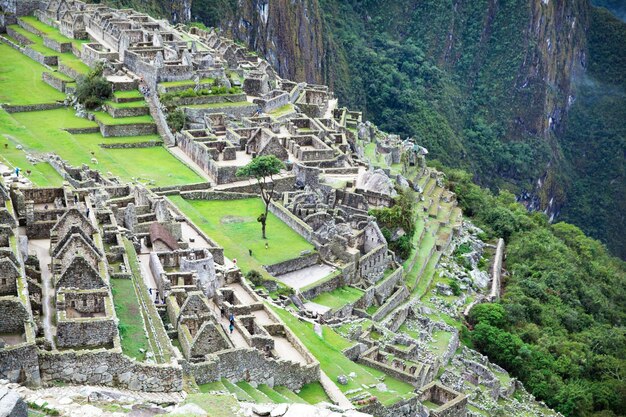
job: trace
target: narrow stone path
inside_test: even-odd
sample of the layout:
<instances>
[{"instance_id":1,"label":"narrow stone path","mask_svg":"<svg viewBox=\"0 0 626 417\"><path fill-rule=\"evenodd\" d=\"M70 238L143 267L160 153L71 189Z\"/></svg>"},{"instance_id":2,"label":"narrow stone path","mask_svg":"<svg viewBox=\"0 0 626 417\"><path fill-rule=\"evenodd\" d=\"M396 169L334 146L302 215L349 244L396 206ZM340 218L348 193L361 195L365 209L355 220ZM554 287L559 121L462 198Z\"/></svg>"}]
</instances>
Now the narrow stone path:
<instances>
[{"instance_id":1,"label":"narrow stone path","mask_svg":"<svg viewBox=\"0 0 626 417\"><path fill-rule=\"evenodd\" d=\"M37 256L41 273L42 299L42 309L43 319L42 321L45 339L50 343L52 349L56 349L56 345L54 339L56 332L56 328L53 324L52 317L56 314L56 310L52 302L54 291L52 280L52 275L50 269L51 258L49 253L50 243L50 239L33 239L29 241L29 249L33 249Z\"/></svg>"},{"instance_id":2,"label":"narrow stone path","mask_svg":"<svg viewBox=\"0 0 626 417\"><path fill-rule=\"evenodd\" d=\"M335 402L341 407L348 409L353 409L354 407L350 401L338 387L332 381L326 374L324 371L320 370L320 382L322 386L330 398Z\"/></svg>"}]
</instances>

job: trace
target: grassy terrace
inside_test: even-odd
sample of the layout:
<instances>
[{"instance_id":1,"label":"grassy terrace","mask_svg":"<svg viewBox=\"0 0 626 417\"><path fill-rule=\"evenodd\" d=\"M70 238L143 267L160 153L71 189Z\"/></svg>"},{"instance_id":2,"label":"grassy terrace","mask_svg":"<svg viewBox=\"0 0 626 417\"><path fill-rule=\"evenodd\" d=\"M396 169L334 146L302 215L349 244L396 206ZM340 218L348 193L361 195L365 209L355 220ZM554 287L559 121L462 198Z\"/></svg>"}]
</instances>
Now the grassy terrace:
<instances>
[{"instance_id":1,"label":"grassy terrace","mask_svg":"<svg viewBox=\"0 0 626 417\"><path fill-rule=\"evenodd\" d=\"M376 396L382 403L388 405L412 396L414 388L408 384L367 366L361 365L351 361L342 353L343 349L350 347L353 343L338 334L328 326L323 326L323 339L318 337L310 323L302 322L285 310L279 308L271 307L278 314L285 324L289 327L316 358L320 363L322 370L328 375L331 380L336 381L337 375L348 375L352 372L356 373L356 378L348 380L348 385L338 385L339 389L344 392L358 388L364 388L363 384L369 386L379 383L384 374L384 382L387 387L387 391L380 391L375 388L366 388L371 394Z\"/></svg>"},{"instance_id":2,"label":"grassy terrace","mask_svg":"<svg viewBox=\"0 0 626 417\"><path fill-rule=\"evenodd\" d=\"M145 332L142 316L140 313L140 307L132 280L124 279L111 279L111 284L116 314L119 320L119 325L122 349L124 354L130 357L140 360L144 360L144 354L140 352L140 348L146 351L152 351L150 344Z\"/></svg>"},{"instance_id":3,"label":"grassy terrace","mask_svg":"<svg viewBox=\"0 0 626 417\"><path fill-rule=\"evenodd\" d=\"M138 124L154 124L154 121L150 115L127 117L114 118L105 112L100 111L98 112L94 112L96 120L106 125L115 125ZM129 104L128 102L123 104Z\"/></svg>"},{"instance_id":4,"label":"grassy terrace","mask_svg":"<svg viewBox=\"0 0 626 417\"><path fill-rule=\"evenodd\" d=\"M236 258L238 265L244 273L253 269L265 274L263 265L270 265L298 257L302 251L315 248L270 212L267 222L267 240L263 240L261 236L261 228L256 219L264 210L264 205L260 198L224 201L186 200L179 196L171 196L170 199L201 229L211 238L224 248L225 255L231 259ZM248 249L252 250L252 256L249 255ZM264 248L267 241L269 248Z\"/></svg>"},{"instance_id":5,"label":"grassy terrace","mask_svg":"<svg viewBox=\"0 0 626 417\"><path fill-rule=\"evenodd\" d=\"M58 56L60 63L61 63L73 69L81 74L85 74L89 72L89 67L85 64L71 52L61 53L44 46L43 42L43 38L27 31L18 25L10 25L10 27L34 43L30 45L30 47L46 56ZM31 58L25 57L27 59Z\"/></svg>"},{"instance_id":6,"label":"grassy terrace","mask_svg":"<svg viewBox=\"0 0 626 417\"><path fill-rule=\"evenodd\" d=\"M65 95L42 81L42 73L49 71L45 67L36 62L5 44L0 42L0 74L0 102L17 105L23 105L54 102L64 100Z\"/></svg>"},{"instance_id":7,"label":"grassy terrace","mask_svg":"<svg viewBox=\"0 0 626 417\"><path fill-rule=\"evenodd\" d=\"M348 286L340 287L332 291L320 294L312 300L313 302L330 308L334 310L338 310L346 305L353 303L360 299L364 293L362 290Z\"/></svg>"},{"instance_id":8,"label":"grassy terrace","mask_svg":"<svg viewBox=\"0 0 626 417\"><path fill-rule=\"evenodd\" d=\"M127 149L104 149L98 145L102 143L117 143L142 142L159 139L158 135L130 137L103 138L99 133L73 135L62 129L67 128L96 127L95 122L75 117L72 109L63 108L52 110L8 114L0 111L0 134L5 137L9 135L12 143L23 145L27 152L42 153L54 152L73 165L78 166L86 164L105 173L110 172L128 181L138 177L143 181L150 181L159 186L164 186L202 182L201 178L161 146L147 148ZM19 166L24 170L31 169L26 165L22 165L24 161L9 154L7 158L10 163ZM99 161L97 165L90 161L94 157Z\"/></svg>"},{"instance_id":9,"label":"grassy terrace","mask_svg":"<svg viewBox=\"0 0 626 417\"><path fill-rule=\"evenodd\" d=\"M64 42L71 43L75 46L80 49L82 44L90 41L88 40L78 40L69 38L61 34L58 29L45 24L39 21L36 17L32 16L24 16L19 19L35 28L37 30L41 32L46 36L58 42Z\"/></svg>"},{"instance_id":10,"label":"grassy terrace","mask_svg":"<svg viewBox=\"0 0 626 417\"><path fill-rule=\"evenodd\" d=\"M113 93L115 97L120 98L140 98L143 100L144 97L139 90L129 90L127 91L116 91Z\"/></svg>"},{"instance_id":11,"label":"grassy terrace","mask_svg":"<svg viewBox=\"0 0 626 417\"><path fill-rule=\"evenodd\" d=\"M134 108L147 107L147 103L146 102L142 100L143 101L135 101L119 103L112 101L106 101L105 104L107 106L118 109L125 108Z\"/></svg>"}]
</instances>

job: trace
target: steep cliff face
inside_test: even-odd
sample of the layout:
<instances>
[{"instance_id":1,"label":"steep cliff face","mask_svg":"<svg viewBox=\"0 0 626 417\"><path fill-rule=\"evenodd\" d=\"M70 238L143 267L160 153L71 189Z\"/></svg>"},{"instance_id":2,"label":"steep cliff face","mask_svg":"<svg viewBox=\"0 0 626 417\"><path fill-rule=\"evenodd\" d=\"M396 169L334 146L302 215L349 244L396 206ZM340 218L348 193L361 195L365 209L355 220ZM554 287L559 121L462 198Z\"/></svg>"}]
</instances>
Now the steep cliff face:
<instances>
[{"instance_id":1,"label":"steep cliff face","mask_svg":"<svg viewBox=\"0 0 626 417\"><path fill-rule=\"evenodd\" d=\"M321 65L324 52L323 43L323 30L318 0L244 0L238 1L194 0L190 12L192 19L209 25L218 27L229 36L242 42L266 58L283 77L313 83L322 81Z\"/></svg>"}]
</instances>

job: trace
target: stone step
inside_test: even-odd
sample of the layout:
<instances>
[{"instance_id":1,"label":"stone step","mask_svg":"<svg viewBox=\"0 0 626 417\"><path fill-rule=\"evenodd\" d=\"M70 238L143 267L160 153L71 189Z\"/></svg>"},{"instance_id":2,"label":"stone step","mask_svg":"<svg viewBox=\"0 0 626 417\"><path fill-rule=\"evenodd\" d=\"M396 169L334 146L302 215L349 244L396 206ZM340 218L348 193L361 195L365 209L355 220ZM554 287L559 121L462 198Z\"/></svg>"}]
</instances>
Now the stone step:
<instances>
[{"instance_id":1,"label":"stone step","mask_svg":"<svg viewBox=\"0 0 626 417\"><path fill-rule=\"evenodd\" d=\"M296 403L308 404L308 402L303 399L297 395L297 394L290 390L286 387L282 386L276 386L278 387L274 387L274 391L275 391L287 399L289 402Z\"/></svg>"},{"instance_id":2,"label":"stone step","mask_svg":"<svg viewBox=\"0 0 626 417\"><path fill-rule=\"evenodd\" d=\"M284 396L280 393L265 384L260 384L257 389L261 392L267 396L275 403L290 403L294 402Z\"/></svg>"},{"instance_id":3,"label":"stone step","mask_svg":"<svg viewBox=\"0 0 626 417\"><path fill-rule=\"evenodd\" d=\"M253 398L254 402L259 403L274 403L274 401L267 395L261 391L251 385L245 381L239 381L236 385L247 393L251 397Z\"/></svg>"},{"instance_id":4,"label":"stone step","mask_svg":"<svg viewBox=\"0 0 626 417\"><path fill-rule=\"evenodd\" d=\"M230 393L234 394L239 401L255 402L253 398L249 395L242 389L236 385L227 380L224 377L221 381L225 387Z\"/></svg>"}]
</instances>

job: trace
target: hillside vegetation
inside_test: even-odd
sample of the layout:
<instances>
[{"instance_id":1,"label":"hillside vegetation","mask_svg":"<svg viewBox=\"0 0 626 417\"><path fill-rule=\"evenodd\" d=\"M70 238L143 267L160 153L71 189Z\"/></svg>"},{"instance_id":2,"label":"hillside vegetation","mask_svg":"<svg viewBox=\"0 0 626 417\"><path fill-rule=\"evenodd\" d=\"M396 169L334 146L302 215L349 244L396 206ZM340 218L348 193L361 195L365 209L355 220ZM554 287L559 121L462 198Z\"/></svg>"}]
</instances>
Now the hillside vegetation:
<instances>
[{"instance_id":1,"label":"hillside vegetation","mask_svg":"<svg viewBox=\"0 0 626 417\"><path fill-rule=\"evenodd\" d=\"M461 207L492 236L504 237L508 241L506 265L509 275L504 284L504 293L499 303L478 305L470 311L471 331L465 333L465 341L481 351L521 380L529 391L555 409L568 416L617 416L626 414L626 264L610 255L601 243L588 237L577 227L566 223L548 224L545 214L529 213L506 190L495 196L472 183L468 174L460 171L448 171L449 186L457 192Z\"/></svg>"}]
</instances>

